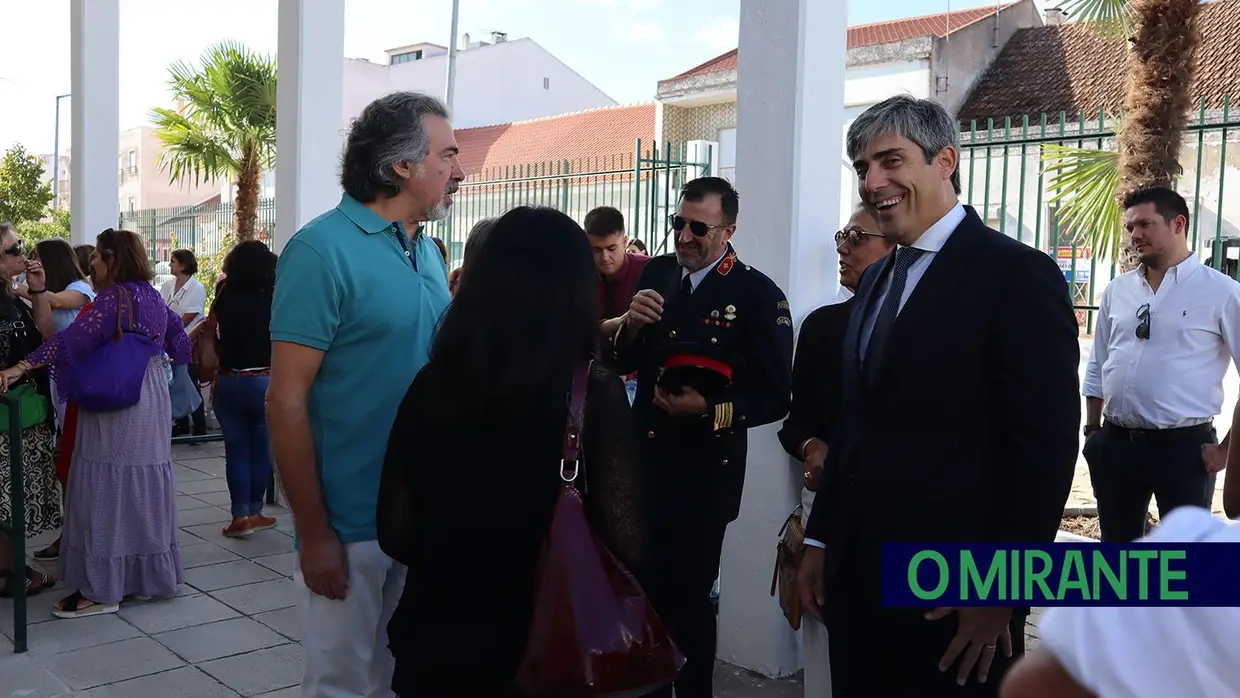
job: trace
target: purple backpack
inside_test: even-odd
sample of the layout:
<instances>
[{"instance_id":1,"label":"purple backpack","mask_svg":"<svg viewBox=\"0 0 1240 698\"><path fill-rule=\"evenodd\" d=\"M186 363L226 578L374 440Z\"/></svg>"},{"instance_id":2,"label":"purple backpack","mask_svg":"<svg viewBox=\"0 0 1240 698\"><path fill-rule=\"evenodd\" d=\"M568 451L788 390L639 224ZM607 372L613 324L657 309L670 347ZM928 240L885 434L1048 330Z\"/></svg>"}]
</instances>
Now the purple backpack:
<instances>
[{"instance_id":1,"label":"purple backpack","mask_svg":"<svg viewBox=\"0 0 1240 698\"><path fill-rule=\"evenodd\" d=\"M86 410L100 412L121 410L135 405L140 401L142 388L149 361L162 350L162 343L153 338L137 331L134 322L133 299L128 290L121 288L129 309L130 329L123 329L120 308L118 314L115 339L100 346L86 358L73 367L67 398Z\"/></svg>"}]
</instances>

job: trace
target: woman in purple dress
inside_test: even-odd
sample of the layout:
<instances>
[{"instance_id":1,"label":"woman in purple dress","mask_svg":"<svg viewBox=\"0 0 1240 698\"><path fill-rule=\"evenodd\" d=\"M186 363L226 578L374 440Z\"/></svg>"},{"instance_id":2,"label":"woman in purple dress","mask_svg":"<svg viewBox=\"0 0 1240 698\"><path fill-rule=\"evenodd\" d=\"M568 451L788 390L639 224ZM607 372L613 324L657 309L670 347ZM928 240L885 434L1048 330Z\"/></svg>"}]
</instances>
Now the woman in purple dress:
<instances>
[{"instance_id":1,"label":"woman in purple dress","mask_svg":"<svg viewBox=\"0 0 1240 698\"><path fill-rule=\"evenodd\" d=\"M117 612L123 598L172 597L184 579L178 543L177 511L171 453L171 409L168 380L162 357L157 352L148 362L138 404L117 411L96 412L79 407L76 442L69 473L60 560L60 578L75 591L56 605L52 614L63 619ZM99 235L91 264L99 283L96 301L70 326L52 337L15 367L0 372L0 390L5 390L27 372L48 365L63 397L68 394L74 368L115 336L118 326L159 340L175 365L189 361L190 343L180 318L169 309L151 282L153 274L142 240L133 232L108 229Z\"/></svg>"}]
</instances>

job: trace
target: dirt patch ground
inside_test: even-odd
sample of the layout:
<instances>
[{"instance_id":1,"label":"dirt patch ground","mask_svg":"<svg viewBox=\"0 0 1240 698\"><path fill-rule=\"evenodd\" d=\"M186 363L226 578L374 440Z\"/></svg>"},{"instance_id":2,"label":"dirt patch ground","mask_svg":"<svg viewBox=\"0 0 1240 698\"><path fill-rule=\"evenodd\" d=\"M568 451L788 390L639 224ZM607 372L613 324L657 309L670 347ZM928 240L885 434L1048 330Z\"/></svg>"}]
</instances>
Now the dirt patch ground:
<instances>
[{"instance_id":1,"label":"dirt patch ground","mask_svg":"<svg viewBox=\"0 0 1240 698\"><path fill-rule=\"evenodd\" d=\"M1099 520L1096 516L1065 516L1061 522L1061 530L1097 540L1101 539ZM1147 534L1158 522L1157 516L1151 512L1147 515L1146 528Z\"/></svg>"}]
</instances>

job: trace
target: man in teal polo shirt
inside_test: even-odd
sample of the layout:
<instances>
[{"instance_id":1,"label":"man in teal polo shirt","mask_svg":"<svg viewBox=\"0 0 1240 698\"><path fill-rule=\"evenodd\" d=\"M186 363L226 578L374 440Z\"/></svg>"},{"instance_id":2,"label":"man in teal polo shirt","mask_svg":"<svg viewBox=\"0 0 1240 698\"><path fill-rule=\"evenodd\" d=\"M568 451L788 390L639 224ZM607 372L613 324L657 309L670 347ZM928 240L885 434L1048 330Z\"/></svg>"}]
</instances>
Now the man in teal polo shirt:
<instances>
[{"instance_id":1,"label":"man in teal polo shirt","mask_svg":"<svg viewBox=\"0 0 1240 698\"><path fill-rule=\"evenodd\" d=\"M307 224L290 239L280 256L271 318L272 360L268 413L273 453L294 515L299 549L299 604L304 627L305 672L301 689L306 698L374 698L391 695L393 661L387 646L386 627L404 586L405 568L384 554L377 543L376 504L387 441L398 407L414 377L427 360L435 327L450 301L445 266L433 241L408 224L445 218L463 175L446 107L434 97L406 92L387 95L370 104L352 124L344 152L341 181L345 193L338 206Z\"/></svg>"}]
</instances>

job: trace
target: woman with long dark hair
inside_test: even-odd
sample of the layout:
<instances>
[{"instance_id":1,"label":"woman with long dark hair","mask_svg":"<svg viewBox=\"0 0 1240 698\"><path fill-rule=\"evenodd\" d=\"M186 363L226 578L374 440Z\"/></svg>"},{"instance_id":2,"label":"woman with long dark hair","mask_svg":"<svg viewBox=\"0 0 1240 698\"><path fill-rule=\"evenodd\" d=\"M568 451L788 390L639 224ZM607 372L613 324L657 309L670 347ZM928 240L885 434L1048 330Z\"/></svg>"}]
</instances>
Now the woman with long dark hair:
<instances>
[{"instance_id":1,"label":"woman with long dark hair","mask_svg":"<svg viewBox=\"0 0 1240 698\"><path fill-rule=\"evenodd\" d=\"M232 522L223 529L223 536L244 537L257 531L273 528L277 521L262 514L265 492L273 471L265 411L265 399L269 381L271 348L269 328L277 258L262 241L251 240L239 243L222 262L226 280L220 282L210 316L218 330L219 373L213 394L214 411L219 421L225 442L226 473L231 501ZM212 331L211 321L202 330Z\"/></svg>"},{"instance_id":2,"label":"woman with long dark hair","mask_svg":"<svg viewBox=\"0 0 1240 698\"><path fill-rule=\"evenodd\" d=\"M551 209L521 207L497 220L443 319L428 363L416 377L396 417L380 489L378 532L383 551L409 568L403 596L388 628L390 648L397 662L392 690L401 695L449 695L510 696L530 628L539 556L561 482L559 469L574 367L593 357L597 342L596 274L585 232L569 217ZM595 364L587 388L583 446L587 509L596 527L616 555L638 575L643 557L641 490L627 396L620 378Z\"/></svg>"}]
</instances>

